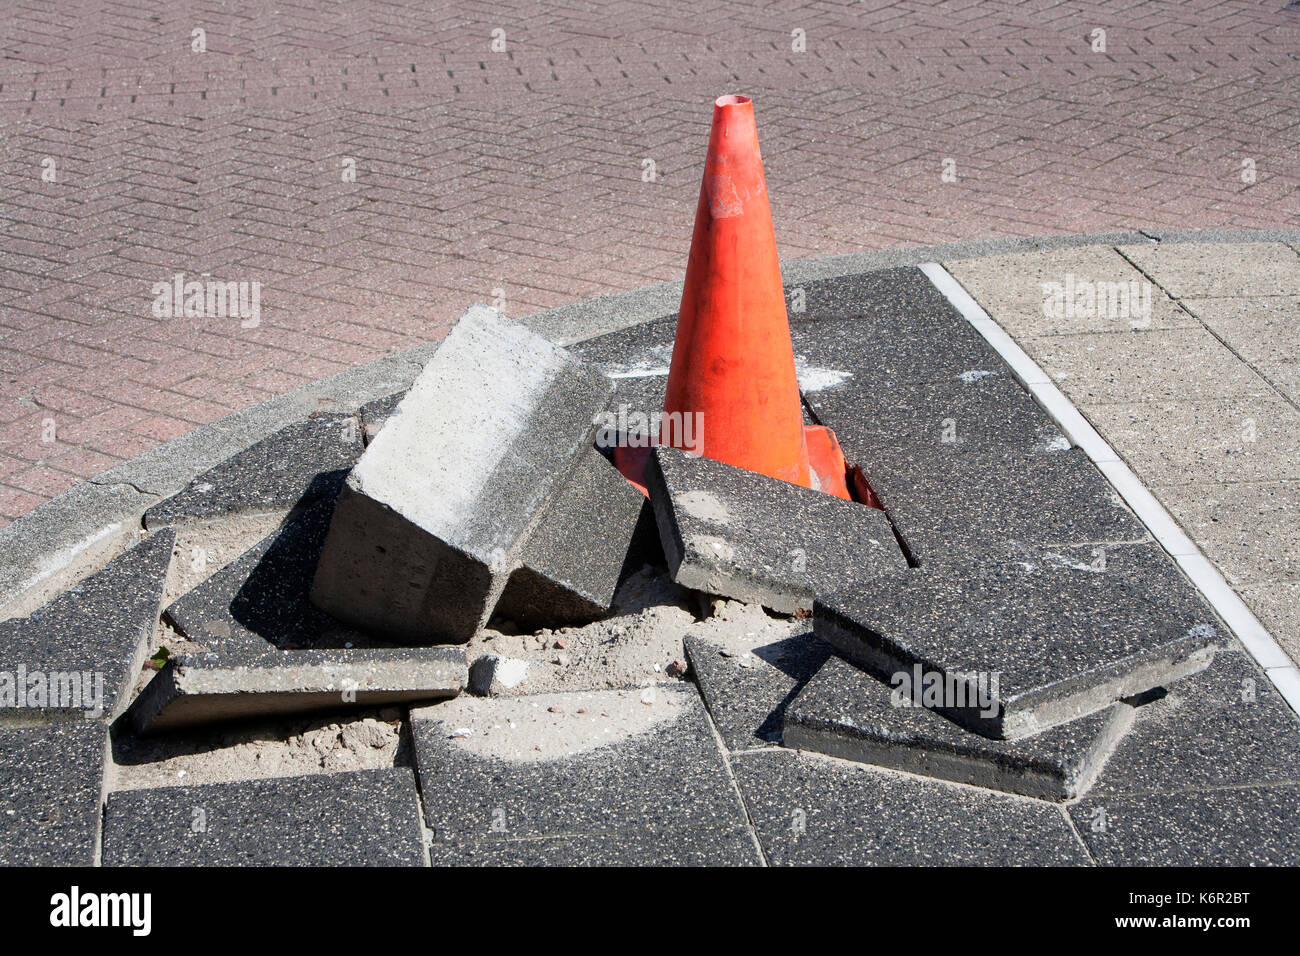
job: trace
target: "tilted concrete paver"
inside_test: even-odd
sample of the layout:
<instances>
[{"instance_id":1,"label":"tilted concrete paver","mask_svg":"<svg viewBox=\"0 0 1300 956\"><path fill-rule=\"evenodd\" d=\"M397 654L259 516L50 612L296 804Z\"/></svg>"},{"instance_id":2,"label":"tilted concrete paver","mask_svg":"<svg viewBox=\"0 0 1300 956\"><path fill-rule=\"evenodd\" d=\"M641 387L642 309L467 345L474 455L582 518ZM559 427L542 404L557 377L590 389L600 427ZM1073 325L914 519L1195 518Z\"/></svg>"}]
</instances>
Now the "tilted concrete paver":
<instances>
[{"instance_id":1,"label":"tilted concrete paver","mask_svg":"<svg viewBox=\"0 0 1300 956\"><path fill-rule=\"evenodd\" d=\"M693 675L713 721L727 748L733 752L778 745L782 740L784 711L800 689L813 677L832 654L833 649L810 632L744 650L693 636L687 637L684 643Z\"/></svg>"},{"instance_id":2,"label":"tilted concrete paver","mask_svg":"<svg viewBox=\"0 0 1300 956\"><path fill-rule=\"evenodd\" d=\"M1125 562L1109 559L1105 570L1047 565L1031 568L995 562L958 568L921 569L894 575L877 589L839 592L820 597L814 612L814 631L848 658L885 681L899 671L911 673L916 666L967 686L980 679L996 705L974 704L976 687L968 691L965 700L936 709L968 728L997 739L1017 739L1104 708L1118 701L1206 667L1216 645L1229 639L1217 629L1214 614L1186 582L1162 589L1124 569ZM1160 549L1154 561L1168 560Z\"/></svg>"},{"instance_id":3,"label":"tilted concrete paver","mask_svg":"<svg viewBox=\"0 0 1300 956\"><path fill-rule=\"evenodd\" d=\"M458 695L465 687L469 676L463 647L306 651L180 655L170 659L137 697L127 715L138 734L252 718L337 711L416 702L429 702Z\"/></svg>"},{"instance_id":4,"label":"tilted concrete paver","mask_svg":"<svg viewBox=\"0 0 1300 956\"><path fill-rule=\"evenodd\" d=\"M261 653L270 648L295 649L342 645L355 638L355 634L310 602L308 595L334 502L325 498L292 515L277 529L165 608L165 617L182 635L216 653Z\"/></svg>"},{"instance_id":5,"label":"tilted concrete paver","mask_svg":"<svg viewBox=\"0 0 1300 956\"><path fill-rule=\"evenodd\" d=\"M1092 796L1134 794L1300 782L1300 720L1253 661L1239 648L1219 652L1206 670L1169 686L1164 694L1138 709L1134 726L1115 751L1091 791Z\"/></svg>"},{"instance_id":6,"label":"tilted concrete paver","mask_svg":"<svg viewBox=\"0 0 1300 956\"><path fill-rule=\"evenodd\" d=\"M165 530L148 537L26 617L0 622L0 670L6 679L0 690L0 723L23 722L40 718L114 718L126 708L158 619L159 608L174 543L174 531Z\"/></svg>"},{"instance_id":7,"label":"tilted concrete paver","mask_svg":"<svg viewBox=\"0 0 1300 956\"><path fill-rule=\"evenodd\" d=\"M603 375L563 350L487 308L473 308L457 323L347 478L337 500L312 586L312 602L353 626L382 630L392 639L409 643L466 642L488 619L547 507L551 507L591 441L597 415L614 389Z\"/></svg>"},{"instance_id":8,"label":"tilted concrete paver","mask_svg":"<svg viewBox=\"0 0 1300 956\"><path fill-rule=\"evenodd\" d=\"M1134 719L1135 708L1123 702L1018 741L994 741L969 732L924 706L923 686L880 681L838 657L832 657L785 708L783 741L786 746L922 775L1059 802L1081 796ZM899 702L912 699L911 692L917 695L911 707ZM905 691L900 699L893 692L901 686Z\"/></svg>"},{"instance_id":9,"label":"tilted concrete paver","mask_svg":"<svg viewBox=\"0 0 1300 956\"><path fill-rule=\"evenodd\" d=\"M149 508L144 517L146 527L152 528L243 513L273 512L323 497L334 497L346 474L362 452L361 426L355 415L332 415L316 417L287 427L195 478L183 491Z\"/></svg>"},{"instance_id":10,"label":"tilted concrete paver","mask_svg":"<svg viewBox=\"0 0 1300 956\"><path fill-rule=\"evenodd\" d=\"M524 627L556 626L587 623L608 611L617 585L626 574L633 572L659 548L648 502L599 451L588 449L581 454L573 473L566 479L527 542L520 557L521 566L513 571L493 611Z\"/></svg>"},{"instance_id":11,"label":"tilted concrete paver","mask_svg":"<svg viewBox=\"0 0 1300 956\"><path fill-rule=\"evenodd\" d=\"M655 448L646 469L646 480L670 574L680 585L757 604L785 613L811 610L815 596L857 581L868 585L874 575L907 568L907 562L895 539L889 519L880 510L667 447Z\"/></svg>"}]
</instances>

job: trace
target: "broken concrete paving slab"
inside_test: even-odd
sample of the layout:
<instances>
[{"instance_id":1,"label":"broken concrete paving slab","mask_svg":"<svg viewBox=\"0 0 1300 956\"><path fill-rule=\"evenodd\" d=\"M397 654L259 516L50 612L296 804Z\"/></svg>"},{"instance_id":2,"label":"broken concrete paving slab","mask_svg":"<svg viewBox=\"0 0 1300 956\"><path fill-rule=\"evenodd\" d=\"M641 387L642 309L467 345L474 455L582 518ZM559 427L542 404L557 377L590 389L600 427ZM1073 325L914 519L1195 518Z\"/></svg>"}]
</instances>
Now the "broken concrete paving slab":
<instances>
[{"instance_id":1,"label":"broken concrete paving slab","mask_svg":"<svg viewBox=\"0 0 1300 956\"><path fill-rule=\"evenodd\" d=\"M158 620L160 602L172 555L175 533L168 529L148 537L25 618L0 621L0 723L21 723L44 719L99 717L114 718L123 711L145 658L146 649Z\"/></svg>"},{"instance_id":2,"label":"broken concrete paving slab","mask_svg":"<svg viewBox=\"0 0 1300 956\"><path fill-rule=\"evenodd\" d=\"M995 739L1018 739L1107 707L1116 701L1168 683L1207 667L1216 647L1228 641L1213 612L1189 583L1180 590L1151 589L1121 574L1122 562L1110 563L1104 571L1052 565L1037 566L994 562L964 568L917 569L892 576L878 587L847 590L819 599L814 615L814 631L852 661L885 682L900 671L912 673L915 665L943 680L949 705L934 708L968 729ZM996 708L969 704L981 693L996 701Z\"/></svg>"},{"instance_id":3,"label":"broken concrete paving slab","mask_svg":"<svg viewBox=\"0 0 1300 956\"><path fill-rule=\"evenodd\" d=\"M433 707L412 710L411 718L426 818L438 841L502 840L612 832L666 833L688 825L718 829L743 825L745 820L697 693L691 685L677 684L634 689L487 699L463 696Z\"/></svg>"},{"instance_id":4,"label":"broken concrete paving slab","mask_svg":"<svg viewBox=\"0 0 1300 956\"><path fill-rule=\"evenodd\" d=\"M1146 866L1295 866L1300 863L1300 782L1270 786L1193 789L1174 792L1116 795L1092 795L1069 808L1070 816L1096 862L1101 865Z\"/></svg>"},{"instance_id":5,"label":"broken concrete paving slab","mask_svg":"<svg viewBox=\"0 0 1300 956\"><path fill-rule=\"evenodd\" d=\"M519 560L530 532L589 444L600 412L613 392L609 379L571 354L488 309L477 306L468 310L441 344L394 413L350 473L339 495L311 592L316 605L353 626L380 631L395 640L413 644L464 643L486 622Z\"/></svg>"},{"instance_id":6,"label":"broken concrete paving slab","mask_svg":"<svg viewBox=\"0 0 1300 956\"><path fill-rule=\"evenodd\" d=\"M127 715L137 732L141 734L234 720L434 701L456 696L465 688L468 675L463 646L391 650L287 651L245 656L187 655L171 659L140 693Z\"/></svg>"},{"instance_id":7,"label":"broken concrete paving slab","mask_svg":"<svg viewBox=\"0 0 1300 956\"><path fill-rule=\"evenodd\" d=\"M421 866L427 861L414 776L409 767L116 792L110 795L104 817L103 866Z\"/></svg>"},{"instance_id":8,"label":"broken concrete paving slab","mask_svg":"<svg viewBox=\"0 0 1300 956\"><path fill-rule=\"evenodd\" d=\"M747 646L690 636L685 639L685 649L706 707L727 748L734 752L780 744L786 707L804 685L822 666L832 654L832 648L808 632L773 642Z\"/></svg>"},{"instance_id":9,"label":"broken concrete paving slab","mask_svg":"<svg viewBox=\"0 0 1300 956\"><path fill-rule=\"evenodd\" d=\"M1087 865L1089 860L1060 807L1041 801L910 776L817 755L770 750L732 756L731 766L768 862L773 865L875 865L1038 866Z\"/></svg>"},{"instance_id":10,"label":"broken concrete paving slab","mask_svg":"<svg viewBox=\"0 0 1300 956\"><path fill-rule=\"evenodd\" d=\"M182 491L147 509L144 518L146 528L154 529L190 521L209 521L238 514L267 513L289 509L298 504L335 496L347 472L363 453L359 418L354 415L318 415L286 427L194 478Z\"/></svg>"},{"instance_id":11,"label":"broken concrete paving slab","mask_svg":"<svg viewBox=\"0 0 1300 956\"><path fill-rule=\"evenodd\" d=\"M329 525L332 500L322 500L289 517L286 523L167 607L164 617L185 637L211 651L224 654L255 654L271 649L304 649L344 645L366 640L368 636L351 631L312 604L308 596L319 553Z\"/></svg>"},{"instance_id":12,"label":"broken concrete paving slab","mask_svg":"<svg viewBox=\"0 0 1300 956\"><path fill-rule=\"evenodd\" d=\"M784 715L784 746L931 777L1053 801L1071 800L1085 793L1111 752L1134 721L1135 708L1124 702L1017 741L991 740L965 730L944 717L925 708L910 690L920 693L921 687L899 681L887 685L838 657L831 657L787 706Z\"/></svg>"},{"instance_id":13,"label":"broken concrete paving slab","mask_svg":"<svg viewBox=\"0 0 1300 956\"><path fill-rule=\"evenodd\" d=\"M1178 791L1183 789L1272 784L1300 781L1300 720L1254 662L1242 650L1220 651L1206 670L1170 685L1161 696L1139 708L1135 725L1116 750L1094 787L1091 795Z\"/></svg>"},{"instance_id":14,"label":"broken concrete paving slab","mask_svg":"<svg viewBox=\"0 0 1300 956\"><path fill-rule=\"evenodd\" d=\"M761 605L786 613L810 609L815 595L908 566L888 519L882 511L671 448L656 447L645 474L669 570L680 585Z\"/></svg>"},{"instance_id":15,"label":"broken concrete paving slab","mask_svg":"<svg viewBox=\"0 0 1300 956\"><path fill-rule=\"evenodd\" d=\"M101 721L68 720L38 727L0 728L0 866L94 865L100 830L103 770L107 746L107 724Z\"/></svg>"},{"instance_id":16,"label":"broken concrete paving slab","mask_svg":"<svg viewBox=\"0 0 1300 956\"><path fill-rule=\"evenodd\" d=\"M631 547L640 529L646 538L653 520L646 500L601 453L591 447L582 453L574 473L565 480L535 531L531 533L520 557L521 566L513 572L494 610L524 627L555 627L587 623L608 612L618 583L642 564L647 549Z\"/></svg>"},{"instance_id":17,"label":"broken concrete paving slab","mask_svg":"<svg viewBox=\"0 0 1300 956\"><path fill-rule=\"evenodd\" d=\"M708 866L755 866L761 863L754 840L747 828L737 826L713 828L685 825L660 833L639 831L584 834L579 836L449 843L435 842L429 847L432 866Z\"/></svg>"}]
</instances>

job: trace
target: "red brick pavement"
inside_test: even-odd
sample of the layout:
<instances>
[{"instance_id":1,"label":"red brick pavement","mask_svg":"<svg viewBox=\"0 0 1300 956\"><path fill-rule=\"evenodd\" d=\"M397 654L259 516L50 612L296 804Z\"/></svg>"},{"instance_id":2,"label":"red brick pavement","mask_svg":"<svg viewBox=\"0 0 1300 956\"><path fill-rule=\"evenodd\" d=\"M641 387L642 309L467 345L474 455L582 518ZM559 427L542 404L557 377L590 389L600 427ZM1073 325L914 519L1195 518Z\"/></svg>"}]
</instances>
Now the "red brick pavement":
<instances>
[{"instance_id":1,"label":"red brick pavement","mask_svg":"<svg viewBox=\"0 0 1300 956\"><path fill-rule=\"evenodd\" d=\"M1149 228L1297 226L1300 141L1300 5L1286 0L808 2L803 4L614 2L188 2L28 0L9 4L0 53L0 521L17 517L76 482L194 427L293 387L441 335L468 302L502 297L509 315L681 276L713 96L732 90L755 95L781 250L789 258L958 239ZM261 321L251 329L238 318L156 318L152 286L175 276L261 283ZM1091 32L1106 29L1106 53L1092 50ZM1242 160L1255 161L1256 182L1242 183ZM954 160L957 182L941 181L944 158ZM504 30L505 52L492 52L493 30ZM193 30L205 30L205 52L193 51ZM654 160L655 180L643 181L644 160Z\"/></svg>"}]
</instances>

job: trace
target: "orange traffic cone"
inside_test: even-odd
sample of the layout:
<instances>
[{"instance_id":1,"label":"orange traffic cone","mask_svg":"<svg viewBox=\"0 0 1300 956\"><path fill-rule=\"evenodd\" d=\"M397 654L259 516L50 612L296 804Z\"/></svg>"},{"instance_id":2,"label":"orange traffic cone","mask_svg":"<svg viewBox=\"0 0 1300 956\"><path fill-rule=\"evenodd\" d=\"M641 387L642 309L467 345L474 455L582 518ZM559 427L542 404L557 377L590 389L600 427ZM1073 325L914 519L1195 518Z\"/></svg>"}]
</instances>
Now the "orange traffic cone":
<instances>
[{"instance_id":1,"label":"orange traffic cone","mask_svg":"<svg viewBox=\"0 0 1300 956\"><path fill-rule=\"evenodd\" d=\"M804 426L784 292L751 98L732 95L717 98L668 380L660 442L782 480L849 498L844 457L832 432L819 426ZM615 457L616 463L639 488L646 452L630 448ZM689 416L698 428L682 428Z\"/></svg>"}]
</instances>

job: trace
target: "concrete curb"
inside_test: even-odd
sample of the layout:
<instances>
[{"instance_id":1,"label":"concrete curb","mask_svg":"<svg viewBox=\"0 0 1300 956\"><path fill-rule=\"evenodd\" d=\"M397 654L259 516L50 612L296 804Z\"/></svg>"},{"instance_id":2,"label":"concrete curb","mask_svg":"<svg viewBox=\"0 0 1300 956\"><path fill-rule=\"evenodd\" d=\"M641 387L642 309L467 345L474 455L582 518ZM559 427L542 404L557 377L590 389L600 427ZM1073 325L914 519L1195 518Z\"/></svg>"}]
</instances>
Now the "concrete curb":
<instances>
[{"instance_id":1,"label":"concrete curb","mask_svg":"<svg viewBox=\"0 0 1300 956\"><path fill-rule=\"evenodd\" d=\"M78 485L1 529L0 620L33 610L22 596L38 585L62 588L104 564L124 547L149 506L183 488L196 475L276 431L315 412L346 412L410 385L437 344L429 343L377 360L234 413L166 443ZM1228 230L1132 231L1032 238L980 240L812 258L782 265L786 286L861 272L947 260L1031 252L1086 245L1155 242L1300 242L1300 230ZM524 317L518 321L563 345L672 314L679 304L681 282L671 282L574 303Z\"/></svg>"}]
</instances>

